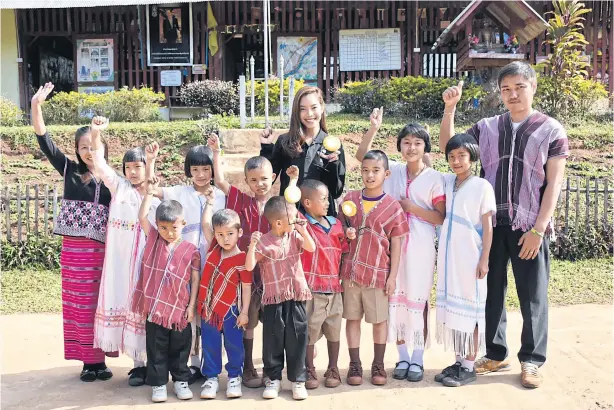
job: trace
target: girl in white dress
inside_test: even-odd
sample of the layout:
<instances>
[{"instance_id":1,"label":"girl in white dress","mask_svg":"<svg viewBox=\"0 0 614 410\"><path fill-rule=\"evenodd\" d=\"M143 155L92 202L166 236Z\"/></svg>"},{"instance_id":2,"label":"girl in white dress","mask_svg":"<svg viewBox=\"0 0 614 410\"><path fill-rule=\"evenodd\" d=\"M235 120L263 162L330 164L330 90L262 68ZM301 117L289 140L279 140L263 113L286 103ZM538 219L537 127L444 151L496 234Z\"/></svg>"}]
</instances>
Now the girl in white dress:
<instances>
[{"instance_id":1,"label":"girl in white dress","mask_svg":"<svg viewBox=\"0 0 614 410\"><path fill-rule=\"evenodd\" d=\"M213 154L210 148L204 145L198 145L189 149L185 157L184 170L186 177L191 178L192 184L158 188L154 196L162 200L176 200L183 206L186 224L182 233L183 239L192 243L200 250L201 258L201 273L205 262L209 244L207 242L201 228L201 217L207 200L205 196L210 189L214 188L215 201L213 213L226 207L226 197L222 191L214 187L213 168ZM190 384L202 377L200 369L201 363L199 352L200 328L200 318L195 318L192 324L193 333L190 366L193 375ZM150 213L150 221L154 214Z\"/></svg>"},{"instance_id":2,"label":"girl in white dress","mask_svg":"<svg viewBox=\"0 0 614 410\"><path fill-rule=\"evenodd\" d=\"M458 387L476 380L474 364L477 353L483 354L485 350L485 307L487 295L487 285L486 278L493 231L492 215L496 212L496 203L492 185L486 180L472 175L471 165L479 160L479 148L474 138L467 134L457 134L449 140L446 146L446 158L454 173L445 175L445 189L447 201L446 216L440 235L438 254L438 276L436 305L437 315L437 341L443 343L446 350L453 350L456 356L455 363L436 376L435 380L448 387Z\"/></svg>"},{"instance_id":3,"label":"girl in white dress","mask_svg":"<svg viewBox=\"0 0 614 410\"><path fill-rule=\"evenodd\" d=\"M110 192L112 197L107 228L107 249L104 262L99 295L94 324L94 346L106 352L122 351L134 360L134 367L129 373L129 385L134 386L144 385L145 379L145 318L137 316L129 309L131 296L134 289L139 271L141 257L145 242L145 238L138 221L138 213L146 188L144 184L147 166L154 167L155 156L146 154L143 148L134 148L126 152L122 160L123 176L119 174L109 166L104 157L104 149L102 145L100 131L108 126L108 120L103 117L95 117L92 122L98 125L92 131L93 163Z\"/></svg>"},{"instance_id":4,"label":"girl in white dress","mask_svg":"<svg viewBox=\"0 0 614 410\"><path fill-rule=\"evenodd\" d=\"M429 339L428 323L429 299L433 284L436 256L435 242L436 232L436 225L441 225L445 215L445 200L442 174L426 165L423 156L431 151L430 137L427 130L420 125L411 123L405 126L399 133L397 139L397 148L406 163L390 161L390 177L385 181L384 190L400 202L407 215L411 231L403 244L395 293L389 297L388 343L396 342L399 355L399 360L393 373L394 379L404 379L415 382L422 380L424 372L423 354Z\"/></svg>"}]
</instances>

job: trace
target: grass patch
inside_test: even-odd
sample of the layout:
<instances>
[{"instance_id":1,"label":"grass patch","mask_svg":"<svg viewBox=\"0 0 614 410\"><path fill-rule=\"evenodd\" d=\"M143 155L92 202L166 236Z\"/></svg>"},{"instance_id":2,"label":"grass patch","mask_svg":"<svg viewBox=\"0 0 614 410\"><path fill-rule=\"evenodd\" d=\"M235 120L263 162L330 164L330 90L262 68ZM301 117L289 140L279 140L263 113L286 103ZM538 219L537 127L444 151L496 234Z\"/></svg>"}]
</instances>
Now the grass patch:
<instances>
[{"instance_id":1,"label":"grass patch","mask_svg":"<svg viewBox=\"0 0 614 410\"><path fill-rule=\"evenodd\" d=\"M1 292L2 300L0 307L0 314L27 313L52 313L61 312L61 278L59 269L49 270L15 269L13 270L6 270L2 272L1 282L2 288Z\"/></svg>"},{"instance_id":2,"label":"grass patch","mask_svg":"<svg viewBox=\"0 0 614 410\"><path fill-rule=\"evenodd\" d=\"M572 262L551 260L551 274L549 290L549 300L550 306L554 306L593 303L602 304L610 303L613 296L612 271L612 260L607 258ZM61 311L61 278L59 270L45 270L15 269L2 272L2 303L0 307L0 314L29 313L56 313ZM508 277L507 307L512 310L519 308L514 279L510 269Z\"/></svg>"}]
</instances>

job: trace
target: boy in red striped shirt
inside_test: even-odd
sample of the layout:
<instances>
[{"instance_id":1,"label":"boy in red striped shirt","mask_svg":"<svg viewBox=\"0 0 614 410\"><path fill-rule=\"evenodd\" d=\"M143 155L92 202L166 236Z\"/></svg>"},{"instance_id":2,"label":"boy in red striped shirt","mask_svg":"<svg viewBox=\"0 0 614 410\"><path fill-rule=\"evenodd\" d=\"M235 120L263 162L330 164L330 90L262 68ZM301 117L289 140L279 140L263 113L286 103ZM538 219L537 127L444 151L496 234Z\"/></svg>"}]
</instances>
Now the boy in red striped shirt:
<instances>
[{"instance_id":1,"label":"boy in red striped shirt","mask_svg":"<svg viewBox=\"0 0 614 410\"><path fill-rule=\"evenodd\" d=\"M213 134L208 138L208 146L213 150L214 180L215 184L227 197L226 207L238 213L241 221L242 234L237 245L241 251L246 252L253 232L267 233L271 230L270 225L264 215L264 206L271 196L271 188L276 176L273 172L272 166L268 159L261 157L251 157L244 166L245 180L251 191L251 195L242 192L225 180L220 152L220 143L217 135ZM249 320L243 336L243 344L245 353L242 377L243 385L250 388L257 388L262 386L263 382L254 366L252 357L253 347L254 329L258 325L261 308L262 286L259 269L257 265L253 272L252 294L248 314Z\"/></svg>"},{"instance_id":2,"label":"boy in red striped shirt","mask_svg":"<svg viewBox=\"0 0 614 410\"><path fill-rule=\"evenodd\" d=\"M316 244L316 250L312 253L305 252L300 256L307 283L312 293L313 299L308 301L306 306L308 318L308 343L306 353L306 366L308 374L306 389L316 389L319 384L313 361L315 344L323 334L326 338L329 358L328 368L324 375L325 379L325 386L330 388L337 387L342 383L337 365L340 346L340 339L343 309L342 288L339 274L342 252L347 252L348 248L342 225L340 221L334 217L326 216L329 207L328 190L325 184L318 180L308 179L301 184L302 204L305 211L304 216L308 223L308 230Z\"/></svg>"}]
</instances>

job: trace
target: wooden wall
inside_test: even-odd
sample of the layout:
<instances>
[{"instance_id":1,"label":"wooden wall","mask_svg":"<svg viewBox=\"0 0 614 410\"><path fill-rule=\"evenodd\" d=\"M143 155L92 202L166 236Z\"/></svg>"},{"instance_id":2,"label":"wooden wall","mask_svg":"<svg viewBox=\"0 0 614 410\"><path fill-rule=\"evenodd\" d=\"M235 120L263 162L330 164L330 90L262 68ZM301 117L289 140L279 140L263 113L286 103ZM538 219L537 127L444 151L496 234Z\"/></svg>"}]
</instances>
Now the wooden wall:
<instances>
[{"instance_id":1,"label":"wooden wall","mask_svg":"<svg viewBox=\"0 0 614 410\"><path fill-rule=\"evenodd\" d=\"M468 3L452 1L340 1L272 0L271 5L271 23L276 26L276 34L302 33L319 36L319 45L318 85L324 90L328 101L334 87L349 81L410 75L459 76L451 70L449 56L456 52L455 40L431 53L431 45L443 30L440 26L440 20L452 21ZM184 67L151 67L147 65L145 6L108 7L60 9L34 9L18 11L18 27L25 71L27 66L27 45L35 41L37 36L65 36L72 39L73 34L115 34L119 37L116 52L119 74L118 85L131 87L147 85L170 96L177 96L177 87L161 87L159 83L160 70L180 69ZM347 72L339 72L339 29L386 28L401 27L402 65L400 70ZM593 54L597 51L598 57L591 59L591 76L602 81L607 77L612 78L614 66L612 48L612 19L613 3L609 1L587 1L586 5L594 10L586 16L587 53ZM223 32L226 25L262 24L262 1L235 1L211 2L218 25L218 31ZM207 2L193 3L194 64L205 64L206 49ZM219 35L220 52L209 58L207 74L192 74L191 67L187 67L188 74L184 81L223 78L223 57L226 35ZM546 55L548 51L543 44L545 33L526 47L531 62L535 62L538 55ZM551 3L547 1L529 1L542 16L551 9ZM398 9L405 9L405 21L397 21ZM139 39L139 9L143 33ZM302 8L302 18L295 17L298 8ZM439 9L444 7L448 9L442 17ZM609 81L609 91L613 91L614 81ZM600 25L602 35L598 39ZM420 48L420 52L414 52L414 48ZM414 23L418 17L418 28Z\"/></svg>"}]
</instances>

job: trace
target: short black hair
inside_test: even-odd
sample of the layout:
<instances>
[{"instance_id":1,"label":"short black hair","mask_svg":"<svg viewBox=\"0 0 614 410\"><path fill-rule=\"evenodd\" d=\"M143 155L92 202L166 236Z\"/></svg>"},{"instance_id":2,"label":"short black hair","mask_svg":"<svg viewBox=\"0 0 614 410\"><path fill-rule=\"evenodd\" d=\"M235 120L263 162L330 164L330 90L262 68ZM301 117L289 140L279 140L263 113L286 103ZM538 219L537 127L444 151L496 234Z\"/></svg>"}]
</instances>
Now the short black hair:
<instances>
[{"instance_id":1,"label":"short black hair","mask_svg":"<svg viewBox=\"0 0 614 410\"><path fill-rule=\"evenodd\" d=\"M302 193L301 198L302 200L309 199L310 195L315 191L322 187L324 187L328 192L328 188L322 181L311 179L304 180L300 186L301 192Z\"/></svg>"},{"instance_id":2,"label":"short black hair","mask_svg":"<svg viewBox=\"0 0 614 410\"><path fill-rule=\"evenodd\" d=\"M397 149L400 153L401 149L401 141L406 137L411 135L424 141L425 145L424 153L428 153L431 152L431 141L430 136L426 128L419 124L415 123L409 123L400 131L397 137Z\"/></svg>"},{"instance_id":3,"label":"short black hair","mask_svg":"<svg viewBox=\"0 0 614 410\"><path fill-rule=\"evenodd\" d=\"M519 75L524 76L522 77L531 82L536 82L537 78L535 70L528 64L523 62L517 61L508 64L501 69L498 76L498 87L500 87L502 82L505 77Z\"/></svg>"},{"instance_id":4,"label":"short black hair","mask_svg":"<svg viewBox=\"0 0 614 410\"><path fill-rule=\"evenodd\" d=\"M266 202L263 213L268 222L272 225L275 221L284 218L287 214L287 210L294 206L294 204L288 204L283 196L273 196Z\"/></svg>"},{"instance_id":5,"label":"short black hair","mask_svg":"<svg viewBox=\"0 0 614 410\"><path fill-rule=\"evenodd\" d=\"M198 145L189 149L186 155L184 165L184 169L186 177L191 178L192 176L190 169L190 167L195 166L210 166L212 171L212 182L213 180L213 155L212 150L208 147L204 145Z\"/></svg>"},{"instance_id":6,"label":"short black hair","mask_svg":"<svg viewBox=\"0 0 614 410\"><path fill-rule=\"evenodd\" d=\"M230 209L222 209L217 211L213 214L211 223L213 228L230 226L231 228L240 229L241 227L241 223L239 215L234 210Z\"/></svg>"},{"instance_id":7,"label":"short black hair","mask_svg":"<svg viewBox=\"0 0 614 410\"><path fill-rule=\"evenodd\" d=\"M141 147L137 147L127 151L124 155L122 162L122 166L124 175L126 174L125 166L127 162L141 162L146 164L146 159L145 150Z\"/></svg>"},{"instance_id":8,"label":"short black hair","mask_svg":"<svg viewBox=\"0 0 614 410\"><path fill-rule=\"evenodd\" d=\"M247 175L248 172L255 169L259 169L264 167L268 164L271 168L272 170L272 165L268 159L262 156L256 156L248 159L244 167L244 173Z\"/></svg>"},{"instance_id":9,"label":"short black hair","mask_svg":"<svg viewBox=\"0 0 614 410\"><path fill-rule=\"evenodd\" d=\"M177 201L173 200L163 200L159 205L156 210L156 222L175 222L179 218L183 216L183 208L181 204Z\"/></svg>"},{"instance_id":10,"label":"short black hair","mask_svg":"<svg viewBox=\"0 0 614 410\"><path fill-rule=\"evenodd\" d=\"M379 150L370 150L364 156L362 161L369 160L375 160L383 163L385 170L389 170L389 161L387 156L383 151Z\"/></svg>"},{"instance_id":11,"label":"short black hair","mask_svg":"<svg viewBox=\"0 0 614 410\"><path fill-rule=\"evenodd\" d=\"M470 162L477 162L480 157L480 152L478 144L475 138L468 134L464 133L460 133L453 136L447 143L445 149L446 161L448 158L448 156L451 151L460 148L464 148L470 153Z\"/></svg>"}]
</instances>

